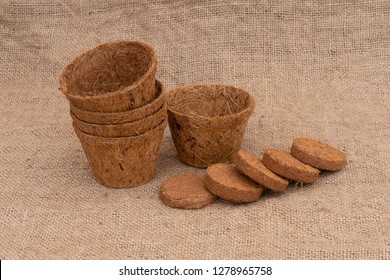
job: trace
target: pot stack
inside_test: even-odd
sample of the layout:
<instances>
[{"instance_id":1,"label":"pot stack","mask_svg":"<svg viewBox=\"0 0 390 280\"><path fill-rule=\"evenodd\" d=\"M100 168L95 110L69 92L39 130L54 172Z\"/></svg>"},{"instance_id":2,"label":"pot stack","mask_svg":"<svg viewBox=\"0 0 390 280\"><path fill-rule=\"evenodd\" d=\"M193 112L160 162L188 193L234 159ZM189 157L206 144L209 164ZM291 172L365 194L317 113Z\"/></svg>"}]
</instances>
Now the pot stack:
<instances>
[{"instance_id":1,"label":"pot stack","mask_svg":"<svg viewBox=\"0 0 390 280\"><path fill-rule=\"evenodd\" d=\"M78 56L69 64L65 68L60 78L60 88L70 102L70 114L73 120L73 127L80 141L96 180L107 187L120 188L126 188L136 186L147 182L155 176L162 141L167 122L166 106L161 82L156 79L157 60L154 49L145 43L133 41L118 41L101 45Z\"/></svg>"}]
</instances>

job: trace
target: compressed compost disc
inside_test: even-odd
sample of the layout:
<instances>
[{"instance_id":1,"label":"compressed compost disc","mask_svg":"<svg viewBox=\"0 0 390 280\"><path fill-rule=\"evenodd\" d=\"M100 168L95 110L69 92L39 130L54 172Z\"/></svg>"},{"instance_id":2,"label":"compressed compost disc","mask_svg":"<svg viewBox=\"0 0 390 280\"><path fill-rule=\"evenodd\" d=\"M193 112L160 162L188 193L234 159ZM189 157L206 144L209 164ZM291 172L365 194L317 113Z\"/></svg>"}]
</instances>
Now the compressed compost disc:
<instances>
[{"instance_id":1,"label":"compressed compost disc","mask_svg":"<svg viewBox=\"0 0 390 280\"><path fill-rule=\"evenodd\" d=\"M346 156L343 152L332 146L326 143L307 137L299 137L294 140L291 149L291 154L298 159L303 162L314 167L325 170L333 171L337 171L341 170L346 162Z\"/></svg>"},{"instance_id":2,"label":"compressed compost disc","mask_svg":"<svg viewBox=\"0 0 390 280\"><path fill-rule=\"evenodd\" d=\"M266 167L264 165L259 159L252 155L247 152L240 150L234 158L233 161L236 166L240 171L253 180L265 187L270 189L274 191L280 192L285 190L288 184L288 181L280 177Z\"/></svg>"},{"instance_id":3,"label":"compressed compost disc","mask_svg":"<svg viewBox=\"0 0 390 280\"><path fill-rule=\"evenodd\" d=\"M259 199L261 195L263 189L260 185L248 178L244 175L232 164L217 163L208 167L205 179L205 185L208 190L217 196L229 201L240 203L247 202L253 202Z\"/></svg>"},{"instance_id":4,"label":"compressed compost disc","mask_svg":"<svg viewBox=\"0 0 390 280\"><path fill-rule=\"evenodd\" d=\"M262 162L265 166L275 173L281 176L294 181L305 183L312 183L316 181L319 174L319 170L304 163L300 161L287 152L272 148L270 148L265 150L263 155Z\"/></svg>"},{"instance_id":5,"label":"compressed compost disc","mask_svg":"<svg viewBox=\"0 0 390 280\"><path fill-rule=\"evenodd\" d=\"M160 198L163 203L171 207L181 208L188 209L192 209L201 208L211 204L216 200L216 196L211 193L205 188L204 183L204 175L200 174L192 173L187 173L174 176L167 179L162 183L160 190Z\"/></svg>"}]
</instances>

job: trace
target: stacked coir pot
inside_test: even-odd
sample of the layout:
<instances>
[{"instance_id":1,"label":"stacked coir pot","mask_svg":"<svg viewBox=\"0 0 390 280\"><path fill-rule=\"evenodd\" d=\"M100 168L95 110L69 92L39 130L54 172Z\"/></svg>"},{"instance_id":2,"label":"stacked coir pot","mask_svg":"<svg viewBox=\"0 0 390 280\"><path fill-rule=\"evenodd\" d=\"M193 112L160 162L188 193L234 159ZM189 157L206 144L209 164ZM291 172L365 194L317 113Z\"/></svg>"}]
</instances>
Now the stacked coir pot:
<instances>
[{"instance_id":1,"label":"stacked coir pot","mask_svg":"<svg viewBox=\"0 0 390 280\"><path fill-rule=\"evenodd\" d=\"M165 101L162 92L162 85L156 78L157 59L153 48L144 43L133 41L119 41L101 45L78 56L65 68L60 78L60 88L70 102L70 113L73 120L73 127L81 143L95 177L98 182L108 187L119 188L133 187L144 183L152 179L156 173L156 167L160 152L160 148L167 123L167 117Z\"/></svg>"}]
</instances>

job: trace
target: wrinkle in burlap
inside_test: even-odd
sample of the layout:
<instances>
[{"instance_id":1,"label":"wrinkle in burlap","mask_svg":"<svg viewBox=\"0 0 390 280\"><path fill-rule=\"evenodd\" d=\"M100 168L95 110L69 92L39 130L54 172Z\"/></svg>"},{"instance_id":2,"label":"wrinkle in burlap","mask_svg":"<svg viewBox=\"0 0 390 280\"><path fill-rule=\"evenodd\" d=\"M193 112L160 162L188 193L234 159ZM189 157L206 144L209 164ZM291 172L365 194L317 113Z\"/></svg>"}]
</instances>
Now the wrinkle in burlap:
<instances>
[{"instance_id":1,"label":"wrinkle in burlap","mask_svg":"<svg viewBox=\"0 0 390 280\"><path fill-rule=\"evenodd\" d=\"M0 259L303 259L390 259L390 144L390 71L390 1L233 1L148 1L147 5L132 1L9 1L0 3L0 128ZM322 174L316 183L301 187L292 185L282 194L267 193L257 202L245 205L235 205L220 200L204 209L189 211L168 208L157 198L161 181L180 172L205 172L184 165L178 160L169 131L165 131L157 175L152 181L140 187L122 190L109 189L96 182L72 126L67 100L58 89L60 72L76 55L99 44L120 39L143 41L155 47L158 58L158 76L166 90L191 82L214 82L227 83L244 88L255 96L257 106L249 121L242 148L259 157L266 146L288 150L295 136L305 135L324 140L346 152L349 161L341 172Z\"/></svg>"}]
</instances>

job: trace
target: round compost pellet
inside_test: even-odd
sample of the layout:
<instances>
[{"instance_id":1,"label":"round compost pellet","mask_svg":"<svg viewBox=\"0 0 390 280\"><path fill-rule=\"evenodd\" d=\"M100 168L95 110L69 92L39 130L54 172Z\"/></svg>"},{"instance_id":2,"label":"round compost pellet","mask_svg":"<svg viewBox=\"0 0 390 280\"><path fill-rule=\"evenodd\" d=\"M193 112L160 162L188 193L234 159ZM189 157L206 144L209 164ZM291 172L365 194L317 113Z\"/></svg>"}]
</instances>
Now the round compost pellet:
<instances>
[{"instance_id":1,"label":"round compost pellet","mask_svg":"<svg viewBox=\"0 0 390 280\"><path fill-rule=\"evenodd\" d=\"M307 137L299 137L294 139L291 148L291 153L294 157L307 164L316 168L331 171L337 171L341 170L346 162L346 156L343 152L332 146L326 143L322 142L318 140Z\"/></svg>"},{"instance_id":2,"label":"round compost pellet","mask_svg":"<svg viewBox=\"0 0 390 280\"><path fill-rule=\"evenodd\" d=\"M164 181L161 186L160 191L160 198L165 205L176 208L191 209L195 209L204 207L211 204L216 200L216 196L211 193L205 188L204 183L204 175L195 173L184 173L169 178Z\"/></svg>"},{"instance_id":3,"label":"round compost pellet","mask_svg":"<svg viewBox=\"0 0 390 280\"><path fill-rule=\"evenodd\" d=\"M232 164L218 163L208 167L205 178L205 185L208 190L217 196L228 201L240 203L249 202L253 202L259 199L263 190L263 188L257 183L248 178L244 175Z\"/></svg>"},{"instance_id":4,"label":"round compost pellet","mask_svg":"<svg viewBox=\"0 0 390 280\"><path fill-rule=\"evenodd\" d=\"M284 179L277 175L266 167L261 161L261 160L247 152L241 150L237 154L233 159L233 162L239 170L247 176L261 185L267 188L277 192L281 192L285 190L288 185L288 181Z\"/></svg>"},{"instance_id":5,"label":"round compost pellet","mask_svg":"<svg viewBox=\"0 0 390 280\"><path fill-rule=\"evenodd\" d=\"M319 174L319 170L304 163L300 161L287 152L273 148L265 149L262 160L262 163L268 168L275 173L285 178L295 181L305 183L312 183L316 181Z\"/></svg>"}]
</instances>

